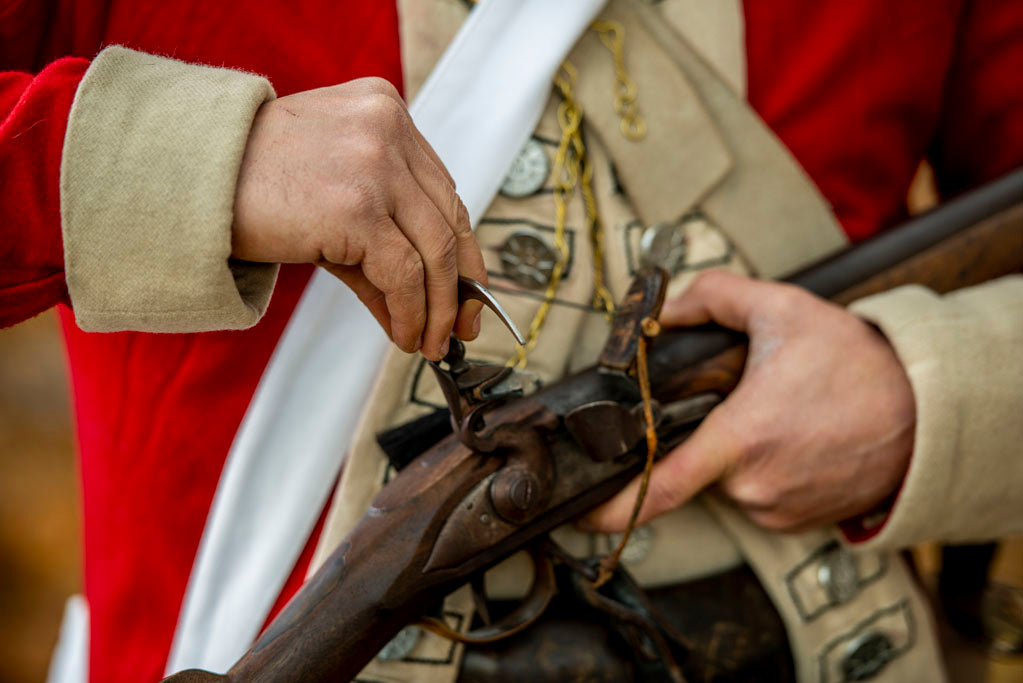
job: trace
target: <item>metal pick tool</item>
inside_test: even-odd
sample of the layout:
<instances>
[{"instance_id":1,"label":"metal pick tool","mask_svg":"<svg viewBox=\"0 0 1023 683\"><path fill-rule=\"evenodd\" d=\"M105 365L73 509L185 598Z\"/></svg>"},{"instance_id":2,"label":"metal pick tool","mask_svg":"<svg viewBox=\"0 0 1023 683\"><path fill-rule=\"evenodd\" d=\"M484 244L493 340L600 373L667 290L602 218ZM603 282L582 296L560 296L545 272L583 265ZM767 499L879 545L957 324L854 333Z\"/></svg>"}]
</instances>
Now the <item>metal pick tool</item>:
<instances>
[{"instance_id":1,"label":"metal pick tool","mask_svg":"<svg viewBox=\"0 0 1023 683\"><path fill-rule=\"evenodd\" d=\"M458 300L460 304L465 301L471 299L477 300L492 310L513 335L519 344L524 345L526 341L505 310L499 302L489 290L476 280L459 275L458 282Z\"/></svg>"}]
</instances>

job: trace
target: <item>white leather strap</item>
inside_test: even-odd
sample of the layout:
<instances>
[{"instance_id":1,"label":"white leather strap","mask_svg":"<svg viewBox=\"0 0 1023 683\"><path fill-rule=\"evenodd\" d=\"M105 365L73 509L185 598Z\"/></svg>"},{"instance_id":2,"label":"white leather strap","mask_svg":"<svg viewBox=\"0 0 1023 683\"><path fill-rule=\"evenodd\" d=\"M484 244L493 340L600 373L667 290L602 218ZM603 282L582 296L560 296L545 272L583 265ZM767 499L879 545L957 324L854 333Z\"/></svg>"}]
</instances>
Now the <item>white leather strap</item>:
<instances>
[{"instance_id":1,"label":"white leather strap","mask_svg":"<svg viewBox=\"0 0 1023 683\"><path fill-rule=\"evenodd\" d=\"M66 602L56 646L51 659L45 683L88 683L89 617L88 606L83 595L74 594Z\"/></svg>"},{"instance_id":2,"label":"white leather strap","mask_svg":"<svg viewBox=\"0 0 1023 683\"><path fill-rule=\"evenodd\" d=\"M295 563L334 485L344 454L387 342L377 325L349 290L327 273L318 271L304 294L263 375L226 462L187 589L167 668L168 673L191 667L223 672L248 649ZM554 71L607 0L577 0L554 3L543 0L485 0L470 15L410 108L414 120L451 172L474 224L484 214L516 154L537 123L549 93Z\"/></svg>"},{"instance_id":3,"label":"white leather strap","mask_svg":"<svg viewBox=\"0 0 1023 683\"><path fill-rule=\"evenodd\" d=\"M607 0L574 0L570 2L550 2L546 0L485 0L472 12L421 89L410 109L413 119L451 172L474 226L488 208L512 162L538 122L550 92L554 73L586 27L590 24Z\"/></svg>"}]
</instances>

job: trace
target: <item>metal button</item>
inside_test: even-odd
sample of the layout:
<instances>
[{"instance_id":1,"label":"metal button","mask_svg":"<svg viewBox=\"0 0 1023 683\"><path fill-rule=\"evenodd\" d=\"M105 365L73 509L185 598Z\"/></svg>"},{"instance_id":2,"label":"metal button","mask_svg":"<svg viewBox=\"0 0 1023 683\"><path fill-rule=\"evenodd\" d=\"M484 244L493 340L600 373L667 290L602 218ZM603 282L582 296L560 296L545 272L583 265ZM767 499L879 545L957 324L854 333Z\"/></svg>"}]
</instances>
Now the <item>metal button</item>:
<instances>
[{"instance_id":1,"label":"metal button","mask_svg":"<svg viewBox=\"0 0 1023 683\"><path fill-rule=\"evenodd\" d=\"M555 253L543 240L528 232L516 232L507 238L500 248L499 253L503 273L508 277L524 287L532 289L543 289L548 285L557 260Z\"/></svg>"},{"instance_id":2,"label":"metal button","mask_svg":"<svg viewBox=\"0 0 1023 683\"><path fill-rule=\"evenodd\" d=\"M990 581L981 598L981 621L984 633L984 639L989 642L989 651L999 655L1016 655L1023 654L1023 588Z\"/></svg>"},{"instance_id":3,"label":"metal button","mask_svg":"<svg viewBox=\"0 0 1023 683\"><path fill-rule=\"evenodd\" d=\"M501 194L514 198L526 197L533 194L543 187L550 173L550 161L546 151L541 143L531 138L525 144L514 161L500 189Z\"/></svg>"},{"instance_id":4,"label":"metal button","mask_svg":"<svg viewBox=\"0 0 1023 683\"><path fill-rule=\"evenodd\" d=\"M868 680L878 674L894 657L894 647L889 637L883 633L875 631L864 634L852 641L846 648L846 654L841 664L844 680L848 682Z\"/></svg>"},{"instance_id":5,"label":"metal button","mask_svg":"<svg viewBox=\"0 0 1023 683\"><path fill-rule=\"evenodd\" d=\"M685 264L687 247L684 229L681 221L658 223L648 227L643 231L640 241L640 261L642 266L659 266L670 274L674 274L680 271Z\"/></svg>"},{"instance_id":6,"label":"metal button","mask_svg":"<svg viewBox=\"0 0 1023 683\"><path fill-rule=\"evenodd\" d=\"M621 561L628 563L638 563L645 559L649 554L653 546L653 531L650 526L646 525L634 528L621 554ZM609 551L613 551L621 541L621 534L610 534L607 538Z\"/></svg>"},{"instance_id":7,"label":"metal button","mask_svg":"<svg viewBox=\"0 0 1023 683\"><path fill-rule=\"evenodd\" d=\"M397 633L392 640L387 643L380 651L377 655L377 658L384 661L395 661L404 659L409 656L417 644L422 634L422 628L413 625L406 627Z\"/></svg>"},{"instance_id":8,"label":"metal button","mask_svg":"<svg viewBox=\"0 0 1023 683\"><path fill-rule=\"evenodd\" d=\"M833 604L842 604L851 600L858 594L860 582L856 559L852 552L840 545L836 545L821 558L817 573L817 579L820 586L828 595Z\"/></svg>"}]
</instances>

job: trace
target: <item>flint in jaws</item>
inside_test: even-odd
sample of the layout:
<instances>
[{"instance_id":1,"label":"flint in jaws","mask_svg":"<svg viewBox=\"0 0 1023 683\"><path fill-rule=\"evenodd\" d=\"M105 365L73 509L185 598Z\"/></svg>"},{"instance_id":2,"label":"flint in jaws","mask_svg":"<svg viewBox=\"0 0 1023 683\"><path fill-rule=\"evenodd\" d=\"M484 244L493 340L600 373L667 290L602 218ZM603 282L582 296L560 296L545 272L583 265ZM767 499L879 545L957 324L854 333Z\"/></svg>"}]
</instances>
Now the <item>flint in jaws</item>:
<instances>
[{"instance_id":1,"label":"flint in jaws","mask_svg":"<svg viewBox=\"0 0 1023 683\"><path fill-rule=\"evenodd\" d=\"M459 275L458 282L458 299L459 303L472 299L479 301L492 310L512 334L520 345L525 344L525 339L500 303L489 290L476 280Z\"/></svg>"}]
</instances>

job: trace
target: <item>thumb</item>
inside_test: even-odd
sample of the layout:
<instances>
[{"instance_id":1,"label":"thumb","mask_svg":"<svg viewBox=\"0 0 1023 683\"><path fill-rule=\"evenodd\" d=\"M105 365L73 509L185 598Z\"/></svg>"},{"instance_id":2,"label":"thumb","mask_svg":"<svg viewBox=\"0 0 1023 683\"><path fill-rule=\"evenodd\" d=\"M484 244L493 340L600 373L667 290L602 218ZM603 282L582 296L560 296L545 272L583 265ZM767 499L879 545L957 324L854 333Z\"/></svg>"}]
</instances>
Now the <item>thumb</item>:
<instances>
[{"instance_id":1,"label":"thumb","mask_svg":"<svg viewBox=\"0 0 1023 683\"><path fill-rule=\"evenodd\" d=\"M708 271L701 274L681 296L665 301L660 316L661 323L667 327L699 325L712 321L734 330L745 331L749 328L749 320L779 285L750 278L723 271Z\"/></svg>"},{"instance_id":2,"label":"thumb","mask_svg":"<svg viewBox=\"0 0 1023 683\"><path fill-rule=\"evenodd\" d=\"M727 418L722 417L720 408L725 408L724 404L710 414L691 437L654 464L645 499L636 523L640 524L682 505L710 484L716 481L729 471L741 452L738 440L724 424ZM579 526L587 531L616 532L624 530L628 523L640 488L642 475L639 475L612 498L593 510L578 522Z\"/></svg>"}]
</instances>

